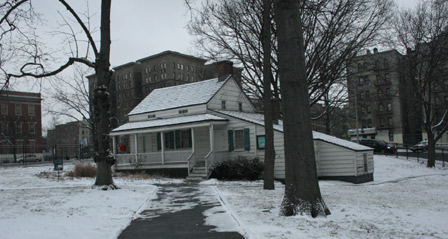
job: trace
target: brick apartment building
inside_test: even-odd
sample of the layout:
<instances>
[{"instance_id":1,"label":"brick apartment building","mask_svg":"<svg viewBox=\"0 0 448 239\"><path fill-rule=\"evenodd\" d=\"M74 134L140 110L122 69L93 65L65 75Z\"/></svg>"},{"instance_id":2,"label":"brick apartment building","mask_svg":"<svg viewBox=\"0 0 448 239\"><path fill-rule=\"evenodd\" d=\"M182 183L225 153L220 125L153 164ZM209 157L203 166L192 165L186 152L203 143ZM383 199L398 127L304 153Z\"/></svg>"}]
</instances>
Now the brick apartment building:
<instances>
[{"instance_id":1,"label":"brick apartment building","mask_svg":"<svg viewBox=\"0 0 448 239\"><path fill-rule=\"evenodd\" d=\"M374 138L384 140L388 142L404 144L414 144L422 139L421 116L421 106L410 100L414 93L415 89L409 78L405 73L407 64L405 64L406 57L395 50L380 52L375 48L372 54L369 49L365 55L361 55L356 57L352 64L348 65L348 87L350 110L350 114L352 117L352 128L348 134L352 139L356 139L355 120L355 95L356 93L359 130L360 138Z\"/></svg>"},{"instance_id":2,"label":"brick apartment building","mask_svg":"<svg viewBox=\"0 0 448 239\"><path fill-rule=\"evenodd\" d=\"M2 155L2 159L7 158L11 160L24 155L25 154L31 154L42 153L42 131L41 108L41 94L37 93L10 91L0 91L0 123L1 127L0 142L0 154Z\"/></svg>"}]
</instances>

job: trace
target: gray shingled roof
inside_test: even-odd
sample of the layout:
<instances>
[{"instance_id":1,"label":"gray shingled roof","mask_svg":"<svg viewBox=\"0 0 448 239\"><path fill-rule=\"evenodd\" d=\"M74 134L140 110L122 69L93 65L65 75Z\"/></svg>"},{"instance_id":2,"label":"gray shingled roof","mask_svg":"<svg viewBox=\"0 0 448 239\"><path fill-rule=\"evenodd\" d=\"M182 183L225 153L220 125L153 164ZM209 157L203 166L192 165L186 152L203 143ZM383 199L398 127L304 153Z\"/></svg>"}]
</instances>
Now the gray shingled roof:
<instances>
[{"instance_id":1,"label":"gray shingled roof","mask_svg":"<svg viewBox=\"0 0 448 239\"><path fill-rule=\"evenodd\" d=\"M133 115L163 110L171 109L193 105L204 104L208 102L211 99L230 77L229 75L225 80L219 81L218 78L187 84L157 89L153 91L132 110L128 115Z\"/></svg>"}]
</instances>

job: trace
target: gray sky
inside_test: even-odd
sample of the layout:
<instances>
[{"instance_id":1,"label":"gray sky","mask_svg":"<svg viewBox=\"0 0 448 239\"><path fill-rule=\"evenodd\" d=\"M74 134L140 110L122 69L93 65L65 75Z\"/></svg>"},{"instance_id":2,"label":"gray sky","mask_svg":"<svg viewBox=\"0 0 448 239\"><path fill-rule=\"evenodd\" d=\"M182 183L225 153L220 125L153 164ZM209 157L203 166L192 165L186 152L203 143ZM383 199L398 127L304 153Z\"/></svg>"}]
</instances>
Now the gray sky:
<instances>
[{"instance_id":1,"label":"gray sky","mask_svg":"<svg viewBox=\"0 0 448 239\"><path fill-rule=\"evenodd\" d=\"M193 47L193 38L188 33L186 26L188 19L186 7L183 0L113 0L111 14L111 32L112 36L111 55L111 63L113 67L119 65L167 50L171 50L194 55L199 51ZM38 0L34 2L34 7L45 16L46 20L45 25L52 27L57 27L55 19L61 20L61 18L56 11L60 11L65 17L67 12L58 1L51 0ZM99 27L100 9L100 1L88 1L90 14L92 15L92 26ZM14 90L40 92L41 90L40 86L35 84L26 84L24 82L15 85ZM85 11L86 7L86 2L78 0L67 0L79 13ZM419 0L395 0L400 7L414 7ZM43 38L48 40L48 44L60 42L60 37L50 33ZM48 127L49 116L43 118L43 126ZM43 81L42 88L48 88L48 84ZM46 95L43 95L44 99L43 104L47 102L45 99ZM95 39L100 39L97 35Z\"/></svg>"}]
</instances>

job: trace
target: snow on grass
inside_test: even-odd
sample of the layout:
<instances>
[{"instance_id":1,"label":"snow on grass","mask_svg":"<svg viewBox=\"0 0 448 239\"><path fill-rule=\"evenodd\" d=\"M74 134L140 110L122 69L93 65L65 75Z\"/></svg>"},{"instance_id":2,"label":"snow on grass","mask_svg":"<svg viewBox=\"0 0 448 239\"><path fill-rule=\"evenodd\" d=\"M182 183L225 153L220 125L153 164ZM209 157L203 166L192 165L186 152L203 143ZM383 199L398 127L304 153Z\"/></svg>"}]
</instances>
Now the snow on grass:
<instances>
[{"instance_id":1,"label":"snow on grass","mask_svg":"<svg viewBox=\"0 0 448 239\"><path fill-rule=\"evenodd\" d=\"M444 168L429 169L414 160L383 156L375 156L375 182L357 185L335 181L321 181L320 186L324 199L333 214L325 218L311 218L304 216L284 217L279 215L279 207L285 189L282 184L276 183L276 190L262 190L263 182L219 182L215 181L202 183L208 185L215 183L218 190L217 196L222 197L228 211L239 224L239 231L248 238L447 238L448 232L448 170ZM228 225L223 222L223 226Z\"/></svg>"},{"instance_id":2,"label":"snow on grass","mask_svg":"<svg viewBox=\"0 0 448 239\"><path fill-rule=\"evenodd\" d=\"M68 179L57 181L56 179L40 178L35 175L44 171L48 173L52 173L52 166L39 166L37 167L16 167L0 168L0 227L0 238L62 238L66 239L73 238L115 238L129 223L138 210L154 196L157 189L150 180L141 180L115 179L116 183L122 188L118 190L106 191L91 189L94 179Z\"/></svg>"}]
</instances>

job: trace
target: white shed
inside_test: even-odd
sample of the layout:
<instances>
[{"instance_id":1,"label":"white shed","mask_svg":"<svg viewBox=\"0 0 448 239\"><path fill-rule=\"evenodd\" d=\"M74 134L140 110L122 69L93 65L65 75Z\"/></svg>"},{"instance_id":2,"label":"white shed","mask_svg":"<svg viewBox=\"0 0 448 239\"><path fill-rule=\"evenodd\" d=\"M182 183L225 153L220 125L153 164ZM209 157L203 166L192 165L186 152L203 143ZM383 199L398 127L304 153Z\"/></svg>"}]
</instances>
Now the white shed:
<instances>
[{"instance_id":1,"label":"white shed","mask_svg":"<svg viewBox=\"0 0 448 239\"><path fill-rule=\"evenodd\" d=\"M129 136L130 140L130 153L118 154L114 148L117 161L116 170L151 169L174 169L182 171L190 177L197 177L206 178L211 174L211 169L215 163L228 159L234 159L239 156L264 159L264 149L260 148L260 143L264 136L264 128L263 115L256 112L255 108L236 82L230 77L226 77L154 90L138 105L129 113L129 122L115 129L110 133L116 146L117 137ZM335 179L359 183L373 180L373 149L354 143L313 131L318 177L325 179ZM282 121L274 127L274 145L276 154L275 171L275 178L284 179L285 172ZM297 142L299 148L301 143Z\"/></svg>"}]
</instances>

